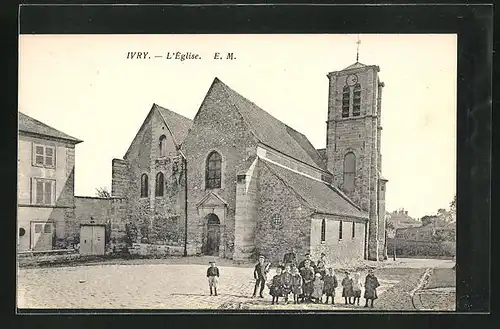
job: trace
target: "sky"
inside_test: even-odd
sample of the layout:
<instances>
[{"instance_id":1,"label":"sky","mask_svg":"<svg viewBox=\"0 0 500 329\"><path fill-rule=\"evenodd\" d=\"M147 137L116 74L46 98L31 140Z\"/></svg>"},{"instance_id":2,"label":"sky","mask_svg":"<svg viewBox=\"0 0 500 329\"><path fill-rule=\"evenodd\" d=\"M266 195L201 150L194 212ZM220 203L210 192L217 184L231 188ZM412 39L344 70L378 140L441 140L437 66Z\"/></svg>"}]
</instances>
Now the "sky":
<instances>
[{"instance_id":1,"label":"sky","mask_svg":"<svg viewBox=\"0 0 500 329\"><path fill-rule=\"evenodd\" d=\"M19 46L19 111L85 142L76 145L75 196L95 196L97 187L111 188L111 163L113 158L122 158L154 103L193 119L213 80L216 76L229 86L283 122L307 136L316 148L325 148L328 95L328 72L341 70L356 61L357 34L292 34L286 35L21 35ZM456 191L456 112L457 38L455 34L360 34L359 63L380 66L380 79L385 83L382 102L382 175L389 180L386 192L386 208L389 212L404 207L410 216L417 218L436 213L439 208L447 208ZM153 57L176 52L198 54L202 59L185 61ZM149 59L127 59L128 52L148 52ZM217 51L225 58L227 53L233 53L233 59L213 59Z\"/></svg>"}]
</instances>

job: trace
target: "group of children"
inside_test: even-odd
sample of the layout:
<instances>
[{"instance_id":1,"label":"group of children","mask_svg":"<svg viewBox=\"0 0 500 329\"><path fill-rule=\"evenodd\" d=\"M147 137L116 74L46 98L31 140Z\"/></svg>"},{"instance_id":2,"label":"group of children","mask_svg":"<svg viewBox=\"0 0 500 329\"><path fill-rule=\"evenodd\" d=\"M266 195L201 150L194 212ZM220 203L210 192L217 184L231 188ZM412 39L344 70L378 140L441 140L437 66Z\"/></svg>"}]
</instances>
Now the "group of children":
<instances>
[{"instance_id":1,"label":"group of children","mask_svg":"<svg viewBox=\"0 0 500 329\"><path fill-rule=\"evenodd\" d=\"M284 298L284 303L288 304L290 295L293 295L293 300L294 304L311 302L316 303L323 303L323 296L326 297L325 303L326 305L331 297L331 303L335 304L335 290L338 286L338 282L333 268L326 269L325 255L323 253L317 265L310 259L310 255L306 253L306 258L298 266L293 262L283 264L277 267L276 274L267 283L272 299L272 304L278 304L280 297ZM345 300L345 304L355 305L359 305L363 285L360 280L360 274L355 272L352 279L346 270L344 277L341 282L342 290L342 296ZM264 256L260 256L259 261L254 270L254 277L256 281L252 298L256 297L257 291L260 285L260 292L259 296L263 298L264 285L267 280L267 275L270 264L265 264ZM364 297L366 301L365 307L373 307L373 303L377 296L376 290L380 285L371 268L365 279L364 287L365 289ZM207 277L209 282L210 292L211 296L215 289L215 296L217 296L217 287L219 275L219 271L214 262L210 262L210 266L207 271Z\"/></svg>"}]
</instances>

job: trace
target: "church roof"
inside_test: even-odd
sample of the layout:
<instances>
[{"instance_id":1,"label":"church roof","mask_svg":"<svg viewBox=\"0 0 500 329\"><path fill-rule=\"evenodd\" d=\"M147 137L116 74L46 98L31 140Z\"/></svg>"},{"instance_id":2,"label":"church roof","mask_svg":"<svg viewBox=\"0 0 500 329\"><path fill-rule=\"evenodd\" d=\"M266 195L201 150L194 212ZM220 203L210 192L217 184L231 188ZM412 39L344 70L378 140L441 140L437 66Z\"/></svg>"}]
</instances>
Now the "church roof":
<instances>
[{"instance_id":1,"label":"church roof","mask_svg":"<svg viewBox=\"0 0 500 329\"><path fill-rule=\"evenodd\" d=\"M18 112L19 130L21 132L25 132L54 138L61 139L73 142L75 144L81 143L83 141L76 138L66 134L35 119L21 112Z\"/></svg>"},{"instance_id":2,"label":"church roof","mask_svg":"<svg viewBox=\"0 0 500 329\"><path fill-rule=\"evenodd\" d=\"M315 179L281 166L269 162L264 160L263 163L269 168L271 172L285 183L289 187L304 201L306 205L316 212L334 215L354 217L368 219L368 214L356 206L346 196L341 194L338 190L325 182Z\"/></svg>"},{"instance_id":3,"label":"church roof","mask_svg":"<svg viewBox=\"0 0 500 329\"><path fill-rule=\"evenodd\" d=\"M242 116L252 132L257 138L262 143L287 155L321 170L327 170L319 154L309 141L307 137L288 126L265 111L252 102L233 90L215 77L214 83L218 82L223 87L227 94L229 100L236 108Z\"/></svg>"},{"instance_id":4,"label":"church roof","mask_svg":"<svg viewBox=\"0 0 500 329\"><path fill-rule=\"evenodd\" d=\"M164 119L166 124L171 131L174 137L179 146L184 140L188 132L191 127L193 121L192 120L177 113L162 107L156 104L154 105Z\"/></svg>"},{"instance_id":5,"label":"church roof","mask_svg":"<svg viewBox=\"0 0 500 329\"><path fill-rule=\"evenodd\" d=\"M350 69L361 68L368 66L359 62L357 62L349 66L342 70L348 70Z\"/></svg>"}]
</instances>

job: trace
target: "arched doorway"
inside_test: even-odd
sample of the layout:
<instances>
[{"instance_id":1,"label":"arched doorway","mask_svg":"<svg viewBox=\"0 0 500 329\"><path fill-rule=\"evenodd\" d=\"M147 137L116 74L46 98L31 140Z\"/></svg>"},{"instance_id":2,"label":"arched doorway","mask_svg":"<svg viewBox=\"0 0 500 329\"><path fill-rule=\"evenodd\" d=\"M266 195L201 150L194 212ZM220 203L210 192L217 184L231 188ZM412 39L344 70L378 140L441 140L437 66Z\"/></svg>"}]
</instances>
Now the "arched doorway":
<instances>
[{"instance_id":1,"label":"arched doorway","mask_svg":"<svg viewBox=\"0 0 500 329\"><path fill-rule=\"evenodd\" d=\"M212 213L206 216L207 222L207 227L206 250L206 255L219 255L220 235L220 222L219 218L216 214Z\"/></svg>"}]
</instances>

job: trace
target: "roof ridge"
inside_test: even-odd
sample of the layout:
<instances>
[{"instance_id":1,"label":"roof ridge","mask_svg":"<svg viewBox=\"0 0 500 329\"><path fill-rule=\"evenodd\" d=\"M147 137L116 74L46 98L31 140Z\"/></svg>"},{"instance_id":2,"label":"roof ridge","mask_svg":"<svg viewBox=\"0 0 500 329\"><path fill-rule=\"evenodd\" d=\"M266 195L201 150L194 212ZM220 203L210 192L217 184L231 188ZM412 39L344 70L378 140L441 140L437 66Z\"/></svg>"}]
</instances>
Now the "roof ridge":
<instances>
[{"instance_id":1,"label":"roof ridge","mask_svg":"<svg viewBox=\"0 0 500 329\"><path fill-rule=\"evenodd\" d=\"M176 112L176 111L170 109L156 103L153 103L153 105L159 107L159 108L170 112L171 113L176 115L184 119L188 120L192 122L193 120L181 114Z\"/></svg>"},{"instance_id":2,"label":"roof ridge","mask_svg":"<svg viewBox=\"0 0 500 329\"><path fill-rule=\"evenodd\" d=\"M18 111L18 131L47 136L59 139L74 141L78 143L83 142L83 140L79 139L68 134L45 123L26 114L20 111ZM38 124L55 131L56 132L63 135L64 136L59 136L49 135L48 133L38 132L26 128L22 128L20 124L20 116L23 116L30 120L34 121L37 125Z\"/></svg>"}]
</instances>

